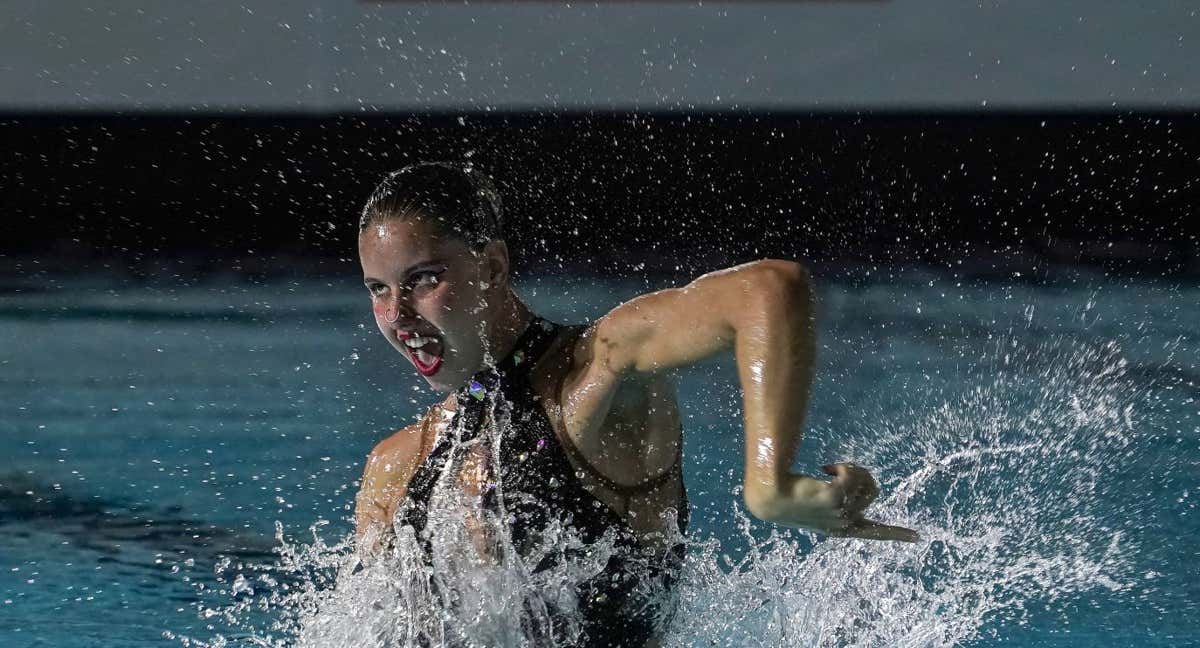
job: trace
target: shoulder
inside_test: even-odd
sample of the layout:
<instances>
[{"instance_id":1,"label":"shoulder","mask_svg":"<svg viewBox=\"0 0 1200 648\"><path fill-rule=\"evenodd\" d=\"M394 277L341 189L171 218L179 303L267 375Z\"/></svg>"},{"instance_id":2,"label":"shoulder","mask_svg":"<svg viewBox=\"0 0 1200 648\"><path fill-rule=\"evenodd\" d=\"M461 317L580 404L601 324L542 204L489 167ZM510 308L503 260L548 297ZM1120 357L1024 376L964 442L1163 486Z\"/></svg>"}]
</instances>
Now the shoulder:
<instances>
[{"instance_id":1,"label":"shoulder","mask_svg":"<svg viewBox=\"0 0 1200 648\"><path fill-rule=\"evenodd\" d=\"M376 444L366 459L368 469L382 460L398 458L415 451L420 448L423 435L424 419L395 431L387 437Z\"/></svg>"},{"instance_id":2,"label":"shoulder","mask_svg":"<svg viewBox=\"0 0 1200 648\"><path fill-rule=\"evenodd\" d=\"M578 324L565 326L551 348L551 361L547 363L550 373L558 376L560 382L567 384L583 381L594 385L598 380L603 382L605 377L616 378L623 372L611 363L613 346L620 342L611 336L613 332L602 325L603 319L587 324Z\"/></svg>"},{"instance_id":3,"label":"shoulder","mask_svg":"<svg viewBox=\"0 0 1200 648\"><path fill-rule=\"evenodd\" d=\"M384 522L390 518L398 502L406 493L408 482L414 473L421 460L427 421L432 414L427 413L421 421L397 430L377 444L367 457L355 504L357 526L360 535L373 525Z\"/></svg>"},{"instance_id":4,"label":"shoulder","mask_svg":"<svg viewBox=\"0 0 1200 648\"><path fill-rule=\"evenodd\" d=\"M436 418L441 411L446 411L446 400L428 409L420 420L397 430L376 444L367 457L365 469L365 476L378 471L390 473L407 468L415 469L415 464L420 462L422 451L431 439L426 439L427 434L434 434Z\"/></svg>"},{"instance_id":5,"label":"shoulder","mask_svg":"<svg viewBox=\"0 0 1200 648\"><path fill-rule=\"evenodd\" d=\"M641 395L656 382L654 376L645 376L630 372L615 362L625 341L603 326L603 319L591 323L564 326L550 349L545 362L537 370L542 386L538 390L559 408L565 422L579 424L566 426L572 430L584 425L579 421L590 421L602 412L643 400Z\"/></svg>"},{"instance_id":6,"label":"shoulder","mask_svg":"<svg viewBox=\"0 0 1200 648\"><path fill-rule=\"evenodd\" d=\"M360 492L360 496L379 496L398 487L403 489L422 458L422 450L426 444L424 436L430 428L429 421L434 414L431 410L419 421L397 430L376 444L366 458Z\"/></svg>"}]
</instances>

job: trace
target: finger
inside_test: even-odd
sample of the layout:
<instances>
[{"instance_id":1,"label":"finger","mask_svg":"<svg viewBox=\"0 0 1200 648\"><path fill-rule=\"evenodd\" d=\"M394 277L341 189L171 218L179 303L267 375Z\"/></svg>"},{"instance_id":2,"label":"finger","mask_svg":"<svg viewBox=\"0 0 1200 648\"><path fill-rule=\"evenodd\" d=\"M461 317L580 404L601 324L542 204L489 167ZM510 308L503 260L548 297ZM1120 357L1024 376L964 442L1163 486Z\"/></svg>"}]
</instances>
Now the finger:
<instances>
[{"instance_id":1,"label":"finger","mask_svg":"<svg viewBox=\"0 0 1200 648\"><path fill-rule=\"evenodd\" d=\"M863 468L859 468L852 463L841 462L843 463L830 463L820 468L828 475L833 475L833 482L844 488L848 491L854 483L859 482L858 473Z\"/></svg>"},{"instance_id":2,"label":"finger","mask_svg":"<svg viewBox=\"0 0 1200 648\"><path fill-rule=\"evenodd\" d=\"M867 490L877 490L877 485L869 471L852 463L845 462L833 464L828 464L821 467L823 472L834 477L833 481L849 491L856 490L861 485Z\"/></svg>"},{"instance_id":3,"label":"finger","mask_svg":"<svg viewBox=\"0 0 1200 648\"><path fill-rule=\"evenodd\" d=\"M864 508L870 505L878 496L880 491L877 484L873 482L865 484L861 487L862 497L862 504Z\"/></svg>"},{"instance_id":4,"label":"finger","mask_svg":"<svg viewBox=\"0 0 1200 648\"><path fill-rule=\"evenodd\" d=\"M878 492L866 485L860 484L853 487L851 491L849 492L843 505L848 511L858 512L865 510L876 498Z\"/></svg>"},{"instance_id":5,"label":"finger","mask_svg":"<svg viewBox=\"0 0 1200 648\"><path fill-rule=\"evenodd\" d=\"M840 531L845 535L865 539L917 542L921 536L914 530L902 527L883 524L875 521L865 519Z\"/></svg>"},{"instance_id":6,"label":"finger","mask_svg":"<svg viewBox=\"0 0 1200 648\"><path fill-rule=\"evenodd\" d=\"M827 474L845 479L852 478L861 479L867 481L873 481L873 478L869 470L852 462L840 462L822 466L822 470Z\"/></svg>"},{"instance_id":7,"label":"finger","mask_svg":"<svg viewBox=\"0 0 1200 648\"><path fill-rule=\"evenodd\" d=\"M845 473L847 477L851 477L856 481L869 485L870 488L877 488L876 480L868 469L853 463L845 463Z\"/></svg>"}]
</instances>

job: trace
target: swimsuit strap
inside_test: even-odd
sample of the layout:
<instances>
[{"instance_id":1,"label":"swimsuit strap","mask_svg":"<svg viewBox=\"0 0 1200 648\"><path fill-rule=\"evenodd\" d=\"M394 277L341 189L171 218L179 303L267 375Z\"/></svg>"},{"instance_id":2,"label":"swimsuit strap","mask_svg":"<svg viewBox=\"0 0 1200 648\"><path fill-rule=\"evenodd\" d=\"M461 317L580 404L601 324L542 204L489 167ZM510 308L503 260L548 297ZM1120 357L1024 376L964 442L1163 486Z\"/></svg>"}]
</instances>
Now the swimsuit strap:
<instances>
[{"instance_id":1,"label":"swimsuit strap","mask_svg":"<svg viewBox=\"0 0 1200 648\"><path fill-rule=\"evenodd\" d=\"M501 361L474 374L456 394L457 407L445 433L439 436L432 451L410 479L406 498L415 506L407 506L402 522L423 530L426 520L426 508L435 486L448 462L453 460L456 448L478 436L486 418L498 399L502 401L505 381L527 380L528 370L556 337L559 326L534 315L525 330L518 338L511 351ZM427 435L429 416L427 412L422 435Z\"/></svg>"},{"instance_id":2,"label":"swimsuit strap","mask_svg":"<svg viewBox=\"0 0 1200 648\"><path fill-rule=\"evenodd\" d=\"M573 362L573 344L579 336L577 332L568 339L566 352L567 368L560 375L555 392L558 403L558 428L555 432L561 446L584 471L588 473L605 488L622 497L624 510L628 512L630 500L636 496L652 492L682 473L682 443L679 444L673 464L658 474L634 484L622 484L609 477L591 463L571 440L565 424L563 388L566 376Z\"/></svg>"},{"instance_id":3,"label":"swimsuit strap","mask_svg":"<svg viewBox=\"0 0 1200 648\"><path fill-rule=\"evenodd\" d=\"M622 484L607 476L590 462L586 458L582 453L569 439L560 437L560 442L564 448L583 469L590 474L606 488L615 492L628 499L633 496L652 491L667 482L681 471L682 448L678 449L673 464L656 475L634 484Z\"/></svg>"},{"instance_id":4,"label":"swimsuit strap","mask_svg":"<svg viewBox=\"0 0 1200 648\"><path fill-rule=\"evenodd\" d=\"M483 420L497 404L503 405L503 396L506 389L527 378L530 368L547 348L556 336L559 326L535 315L517 340L508 354L493 366L486 367L472 376L457 392L457 408L450 427L456 431L460 443L469 441L476 437L483 427Z\"/></svg>"}]
</instances>

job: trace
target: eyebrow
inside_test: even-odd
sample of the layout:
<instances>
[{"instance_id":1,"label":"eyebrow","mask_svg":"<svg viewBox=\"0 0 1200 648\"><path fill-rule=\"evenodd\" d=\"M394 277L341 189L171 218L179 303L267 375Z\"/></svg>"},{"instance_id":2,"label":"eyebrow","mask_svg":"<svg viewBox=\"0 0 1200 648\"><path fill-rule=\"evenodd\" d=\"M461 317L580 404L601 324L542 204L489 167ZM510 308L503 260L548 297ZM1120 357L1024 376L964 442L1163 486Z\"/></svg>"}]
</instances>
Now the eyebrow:
<instances>
[{"instance_id":1,"label":"eyebrow","mask_svg":"<svg viewBox=\"0 0 1200 648\"><path fill-rule=\"evenodd\" d=\"M415 272L428 266L447 265L442 259L431 259L430 260L422 261L414 264L405 269L401 274L406 278ZM363 281L364 285L371 282L384 283L383 281L372 277L364 277Z\"/></svg>"}]
</instances>

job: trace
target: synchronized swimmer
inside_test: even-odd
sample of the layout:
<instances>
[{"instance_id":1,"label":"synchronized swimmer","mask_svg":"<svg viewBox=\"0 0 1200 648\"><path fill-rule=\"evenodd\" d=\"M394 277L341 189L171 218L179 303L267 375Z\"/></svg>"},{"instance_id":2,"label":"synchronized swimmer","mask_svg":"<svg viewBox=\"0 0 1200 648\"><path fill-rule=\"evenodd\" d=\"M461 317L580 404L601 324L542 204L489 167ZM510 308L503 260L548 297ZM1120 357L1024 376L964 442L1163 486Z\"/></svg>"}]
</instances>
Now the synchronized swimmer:
<instances>
[{"instance_id":1,"label":"synchronized swimmer","mask_svg":"<svg viewBox=\"0 0 1200 648\"><path fill-rule=\"evenodd\" d=\"M445 399L430 408L420 422L397 431L378 444L368 457L355 512L360 552L383 551L403 526L411 526L424 543L436 541L425 530L429 501L453 472L453 482L482 513L502 506L513 545L523 557L534 553L540 534L551 524L568 524L586 543L614 537L617 550L602 573L577 585L582 628L569 646L655 646L672 614L672 597L647 593L673 589L685 550L678 540L687 527L688 503L681 472L682 434L679 410L669 372L732 350L744 399L745 467L744 502L755 517L840 537L915 541L916 532L867 519L863 512L879 493L870 471L847 462L824 466L832 481L792 473L791 464L802 434L813 374L815 335L810 277L800 263L766 259L703 275L683 287L648 293L622 304L587 326L561 326L535 315L509 284L510 261L501 226L501 201L490 181L477 171L453 163L416 164L392 173L375 188L362 213L358 243L362 269L379 331ZM481 431L498 409L512 422L499 452L491 452ZM483 526L474 526L474 546L485 557L492 551Z\"/></svg>"}]
</instances>

